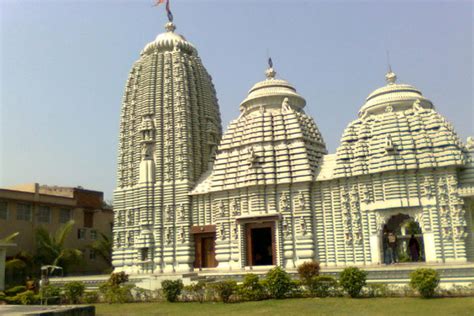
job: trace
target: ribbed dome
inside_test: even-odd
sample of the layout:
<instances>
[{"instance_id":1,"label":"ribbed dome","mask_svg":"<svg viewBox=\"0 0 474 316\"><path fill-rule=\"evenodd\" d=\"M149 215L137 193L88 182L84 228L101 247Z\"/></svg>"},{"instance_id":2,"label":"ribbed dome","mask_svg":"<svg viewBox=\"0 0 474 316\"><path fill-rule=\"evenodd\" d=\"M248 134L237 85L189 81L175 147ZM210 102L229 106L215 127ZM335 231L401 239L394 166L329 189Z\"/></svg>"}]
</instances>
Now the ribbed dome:
<instances>
[{"instance_id":1,"label":"ribbed dome","mask_svg":"<svg viewBox=\"0 0 474 316\"><path fill-rule=\"evenodd\" d=\"M244 111L250 110L255 107L255 105L267 107L266 109L281 107L282 100L287 97L290 104L296 109L301 109L305 106L306 102L296 91L296 90L290 83L285 80L275 78L276 72L270 67L266 72L267 79L257 83L249 90L248 96L244 99L240 105L241 110Z\"/></svg>"},{"instance_id":2,"label":"ribbed dome","mask_svg":"<svg viewBox=\"0 0 474 316\"><path fill-rule=\"evenodd\" d=\"M430 100L426 99L418 89L408 84L397 84L396 81L397 77L393 72L389 71L386 76L387 85L377 89L370 94L366 99L366 103L361 108L359 112L359 116L375 114L379 114L385 111L388 106L391 106L391 110L396 111L401 111L406 110L412 107L415 101L419 100L418 104L422 107L428 109L434 108Z\"/></svg>"},{"instance_id":3,"label":"ribbed dome","mask_svg":"<svg viewBox=\"0 0 474 316\"><path fill-rule=\"evenodd\" d=\"M154 52L156 48L166 51L175 50L183 50L188 52L192 54L196 54L196 50L194 46L189 42L182 35L175 33L176 26L172 22L168 22L165 26L165 29L167 32L159 34L154 41L147 44L141 53L141 55L150 53Z\"/></svg>"}]
</instances>

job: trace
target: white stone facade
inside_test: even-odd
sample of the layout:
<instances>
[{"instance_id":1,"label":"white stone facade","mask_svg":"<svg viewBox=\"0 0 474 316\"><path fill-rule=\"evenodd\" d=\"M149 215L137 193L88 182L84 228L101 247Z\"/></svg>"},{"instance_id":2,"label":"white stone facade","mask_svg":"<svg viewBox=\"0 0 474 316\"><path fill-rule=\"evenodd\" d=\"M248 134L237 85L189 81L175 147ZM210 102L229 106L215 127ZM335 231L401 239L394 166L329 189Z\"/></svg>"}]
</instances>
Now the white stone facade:
<instances>
[{"instance_id":1,"label":"white stone facade","mask_svg":"<svg viewBox=\"0 0 474 316\"><path fill-rule=\"evenodd\" d=\"M424 261L445 263L473 261L474 257L473 222L474 171L472 139L466 146L460 142L453 128L434 108L433 104L412 86L396 83L396 75L391 71L386 75L387 85L370 94L355 120L347 126L336 154L328 154L322 137L313 119L303 112L306 102L287 81L279 79L270 65L265 80L254 85L240 106L241 115L231 123L222 138L219 109L211 80L200 61L195 48L181 36L174 33L174 25L168 23L166 32L145 47L140 58L133 67L128 80L122 108L117 189L115 193L114 267L132 273L158 273L190 271L194 268L209 268L221 271L239 269L255 265L279 265L290 269L307 260L317 260L326 266L383 264L382 231L392 217L401 214L418 223L422 233Z\"/></svg>"}]
</instances>

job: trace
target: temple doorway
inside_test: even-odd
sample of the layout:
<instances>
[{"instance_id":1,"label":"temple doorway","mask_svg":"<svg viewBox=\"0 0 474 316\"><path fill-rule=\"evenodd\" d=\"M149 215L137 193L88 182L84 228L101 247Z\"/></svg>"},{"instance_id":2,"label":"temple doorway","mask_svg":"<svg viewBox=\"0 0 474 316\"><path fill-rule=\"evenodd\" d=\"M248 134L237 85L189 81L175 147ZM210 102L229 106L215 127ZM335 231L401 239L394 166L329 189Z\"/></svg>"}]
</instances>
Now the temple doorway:
<instances>
[{"instance_id":1,"label":"temple doorway","mask_svg":"<svg viewBox=\"0 0 474 316\"><path fill-rule=\"evenodd\" d=\"M276 252L274 233L274 222L266 222L268 223L248 224L246 225L247 237L247 265L252 266L256 266L275 265L276 261L275 250Z\"/></svg>"},{"instance_id":2,"label":"temple doorway","mask_svg":"<svg viewBox=\"0 0 474 316\"><path fill-rule=\"evenodd\" d=\"M217 266L217 262L215 258L215 233L194 234L195 240L195 259L194 268L212 268Z\"/></svg>"},{"instance_id":3,"label":"temple doorway","mask_svg":"<svg viewBox=\"0 0 474 316\"><path fill-rule=\"evenodd\" d=\"M425 261L424 243L422 230L419 224L411 217L405 214L398 214L391 217L384 226L382 239L383 241L383 255L384 263L393 263L391 256L392 251L395 262L416 262Z\"/></svg>"}]
</instances>

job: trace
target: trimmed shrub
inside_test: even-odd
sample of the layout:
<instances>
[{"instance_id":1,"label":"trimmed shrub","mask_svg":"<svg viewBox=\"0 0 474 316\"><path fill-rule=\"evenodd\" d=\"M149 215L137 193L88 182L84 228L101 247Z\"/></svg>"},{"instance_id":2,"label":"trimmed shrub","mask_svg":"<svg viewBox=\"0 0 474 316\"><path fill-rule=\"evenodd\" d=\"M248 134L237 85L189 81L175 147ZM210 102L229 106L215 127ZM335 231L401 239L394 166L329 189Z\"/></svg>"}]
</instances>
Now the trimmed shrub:
<instances>
[{"instance_id":1,"label":"trimmed shrub","mask_svg":"<svg viewBox=\"0 0 474 316\"><path fill-rule=\"evenodd\" d=\"M163 293L168 302L173 302L177 301L178 297L183 289L183 283L181 279L177 279L179 280L165 280L161 282Z\"/></svg>"},{"instance_id":2,"label":"trimmed shrub","mask_svg":"<svg viewBox=\"0 0 474 316\"><path fill-rule=\"evenodd\" d=\"M5 291L5 295L8 296L14 296L18 294L26 291L26 286L20 285L19 286L15 286L6 290Z\"/></svg>"},{"instance_id":3,"label":"trimmed shrub","mask_svg":"<svg viewBox=\"0 0 474 316\"><path fill-rule=\"evenodd\" d=\"M355 267L348 267L341 272L339 280L340 284L343 288L350 296L354 298L359 296L362 289L366 284L367 272L359 269Z\"/></svg>"},{"instance_id":4,"label":"trimmed shrub","mask_svg":"<svg viewBox=\"0 0 474 316\"><path fill-rule=\"evenodd\" d=\"M266 294L265 287L257 275L250 273L245 276L242 284L239 286L238 291L239 294L243 300L255 301L261 300L266 298Z\"/></svg>"},{"instance_id":5,"label":"trimmed shrub","mask_svg":"<svg viewBox=\"0 0 474 316\"><path fill-rule=\"evenodd\" d=\"M300 279L304 284L309 285L313 278L319 275L320 267L320 266L319 262L315 261L307 261L297 267L297 271L299 275Z\"/></svg>"},{"instance_id":6,"label":"trimmed shrub","mask_svg":"<svg viewBox=\"0 0 474 316\"><path fill-rule=\"evenodd\" d=\"M64 285L64 295L68 302L68 303L73 304L78 304L81 300L82 297L84 293L85 287L83 283L78 281L72 281L74 282L69 282Z\"/></svg>"},{"instance_id":7,"label":"trimmed shrub","mask_svg":"<svg viewBox=\"0 0 474 316\"><path fill-rule=\"evenodd\" d=\"M192 297L192 299L202 303L204 302L206 293L206 282L205 282L201 280L196 283L191 284L185 287L185 290L189 292L189 293Z\"/></svg>"},{"instance_id":8,"label":"trimmed shrub","mask_svg":"<svg viewBox=\"0 0 474 316\"><path fill-rule=\"evenodd\" d=\"M114 285L120 285L125 283L129 281L129 277L126 273L122 271L123 272L113 273L111 274L109 279L108 282L109 284Z\"/></svg>"},{"instance_id":9,"label":"trimmed shrub","mask_svg":"<svg viewBox=\"0 0 474 316\"><path fill-rule=\"evenodd\" d=\"M281 267L275 267L268 272L265 279L264 283L267 290L269 294L272 298L281 299L291 295L294 288L294 283L288 273L284 271Z\"/></svg>"},{"instance_id":10,"label":"trimmed shrub","mask_svg":"<svg viewBox=\"0 0 474 316\"><path fill-rule=\"evenodd\" d=\"M39 293L42 300L47 304L59 304L61 300L61 290L59 287L51 285L45 285L40 289L40 293Z\"/></svg>"},{"instance_id":11,"label":"trimmed shrub","mask_svg":"<svg viewBox=\"0 0 474 316\"><path fill-rule=\"evenodd\" d=\"M222 302L227 303L230 301L230 297L236 292L237 288L237 284L235 280L227 280L223 281L217 282L213 284L213 288L215 289L217 295Z\"/></svg>"},{"instance_id":12,"label":"trimmed shrub","mask_svg":"<svg viewBox=\"0 0 474 316\"><path fill-rule=\"evenodd\" d=\"M365 294L368 297L387 297L391 295L390 290L387 284L379 283L373 283L371 284L367 284L365 288L366 289Z\"/></svg>"},{"instance_id":13,"label":"trimmed shrub","mask_svg":"<svg viewBox=\"0 0 474 316\"><path fill-rule=\"evenodd\" d=\"M131 289L135 286L133 285L112 285L107 282L99 286L99 291L103 297L104 301L110 304L119 303L125 303L133 301L133 297L131 293Z\"/></svg>"},{"instance_id":14,"label":"trimmed shrub","mask_svg":"<svg viewBox=\"0 0 474 316\"><path fill-rule=\"evenodd\" d=\"M95 304L99 302L99 293L96 291L87 291L89 292L85 292L83 296L83 302L86 304Z\"/></svg>"},{"instance_id":15,"label":"trimmed shrub","mask_svg":"<svg viewBox=\"0 0 474 316\"><path fill-rule=\"evenodd\" d=\"M438 287L440 280L439 274L436 270L427 268L420 268L413 271L410 275L410 286L415 290L419 292L422 297L426 298L430 298L434 296L436 288Z\"/></svg>"},{"instance_id":16,"label":"trimmed shrub","mask_svg":"<svg viewBox=\"0 0 474 316\"><path fill-rule=\"evenodd\" d=\"M337 282L336 279L330 276L313 276L309 282L308 287L309 291L312 296L321 297L327 297L331 295L331 293L335 292L337 286Z\"/></svg>"},{"instance_id":17,"label":"trimmed shrub","mask_svg":"<svg viewBox=\"0 0 474 316\"><path fill-rule=\"evenodd\" d=\"M29 290L24 292L23 292L16 295L17 298L19 302L23 305L25 305L38 304L40 300L39 301L39 296L34 293L33 291Z\"/></svg>"}]
</instances>

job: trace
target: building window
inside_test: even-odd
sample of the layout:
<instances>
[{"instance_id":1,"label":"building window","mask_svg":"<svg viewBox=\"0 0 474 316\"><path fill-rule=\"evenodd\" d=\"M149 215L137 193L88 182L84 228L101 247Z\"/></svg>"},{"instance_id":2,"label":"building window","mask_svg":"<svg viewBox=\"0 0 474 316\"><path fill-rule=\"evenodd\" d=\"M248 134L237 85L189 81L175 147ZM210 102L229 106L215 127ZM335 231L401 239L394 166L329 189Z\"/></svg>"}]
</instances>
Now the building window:
<instances>
[{"instance_id":1,"label":"building window","mask_svg":"<svg viewBox=\"0 0 474 316\"><path fill-rule=\"evenodd\" d=\"M8 203L5 201L0 201L0 219L8 220Z\"/></svg>"},{"instance_id":2,"label":"building window","mask_svg":"<svg viewBox=\"0 0 474 316\"><path fill-rule=\"evenodd\" d=\"M90 230L90 238L93 240L97 240L97 231L93 229L94 230Z\"/></svg>"},{"instance_id":3,"label":"building window","mask_svg":"<svg viewBox=\"0 0 474 316\"><path fill-rule=\"evenodd\" d=\"M16 211L17 216L17 220L30 221L31 221L32 217L32 209L31 204L27 204L19 203L17 205L17 213Z\"/></svg>"},{"instance_id":4,"label":"building window","mask_svg":"<svg viewBox=\"0 0 474 316\"><path fill-rule=\"evenodd\" d=\"M93 227L93 217L94 213L92 212L84 212L84 227L91 228Z\"/></svg>"},{"instance_id":5,"label":"building window","mask_svg":"<svg viewBox=\"0 0 474 316\"><path fill-rule=\"evenodd\" d=\"M96 253L94 249L89 249L89 259L91 260L95 260L96 258Z\"/></svg>"},{"instance_id":6,"label":"building window","mask_svg":"<svg viewBox=\"0 0 474 316\"><path fill-rule=\"evenodd\" d=\"M51 221L51 211L49 207L47 206L39 206L37 217L38 222L45 223L50 223Z\"/></svg>"},{"instance_id":7,"label":"building window","mask_svg":"<svg viewBox=\"0 0 474 316\"><path fill-rule=\"evenodd\" d=\"M66 223L71 220L72 217L71 214L72 213L70 209L65 208L61 208L63 209L60 209L59 220L60 223Z\"/></svg>"},{"instance_id":8,"label":"building window","mask_svg":"<svg viewBox=\"0 0 474 316\"><path fill-rule=\"evenodd\" d=\"M77 238L80 240L85 240L86 236L86 229L84 228L79 228L77 232Z\"/></svg>"}]
</instances>

